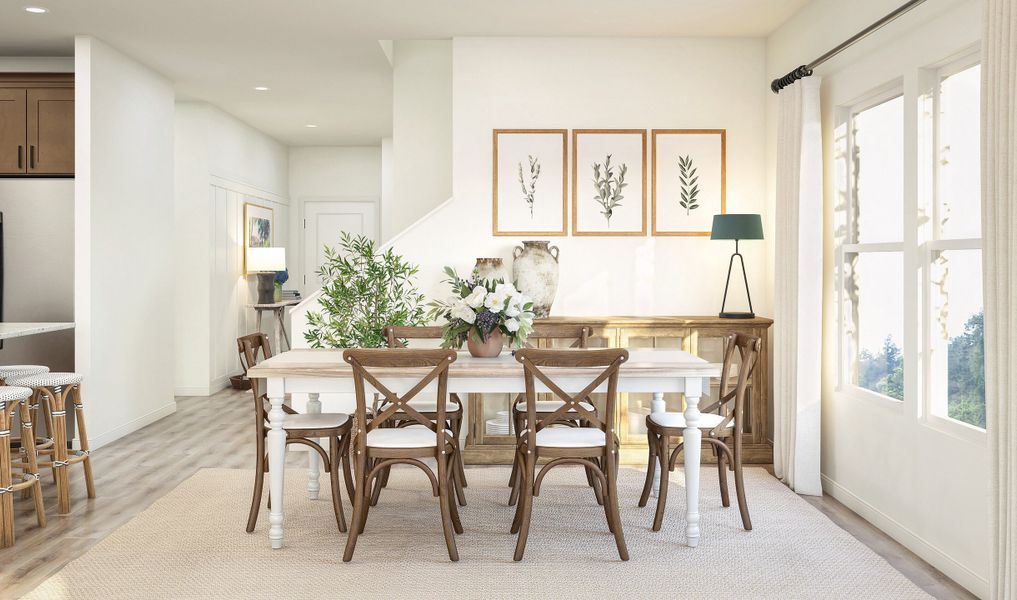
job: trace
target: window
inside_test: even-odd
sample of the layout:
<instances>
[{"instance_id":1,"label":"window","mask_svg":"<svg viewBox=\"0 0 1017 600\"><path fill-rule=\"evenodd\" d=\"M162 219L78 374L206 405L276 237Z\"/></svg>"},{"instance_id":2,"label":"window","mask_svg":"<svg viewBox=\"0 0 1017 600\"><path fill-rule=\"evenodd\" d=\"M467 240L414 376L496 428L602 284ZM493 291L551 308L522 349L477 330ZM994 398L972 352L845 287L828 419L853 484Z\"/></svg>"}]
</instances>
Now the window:
<instances>
[{"instance_id":1,"label":"window","mask_svg":"<svg viewBox=\"0 0 1017 600\"><path fill-rule=\"evenodd\" d=\"M925 384L929 415L984 429L985 419L982 272L980 182L980 66L970 58L936 69L932 75L932 88L926 96L926 105L931 104L932 170L933 183L925 229L926 309L925 347L929 365Z\"/></svg>"},{"instance_id":2,"label":"window","mask_svg":"<svg viewBox=\"0 0 1017 600\"><path fill-rule=\"evenodd\" d=\"M837 229L839 252L841 387L848 386L895 400L904 398L903 310L904 136L904 98L897 87L843 111L835 136L840 192Z\"/></svg>"},{"instance_id":3,"label":"window","mask_svg":"<svg viewBox=\"0 0 1017 600\"><path fill-rule=\"evenodd\" d=\"M980 68L976 54L969 52L963 57L902 74L901 79L836 110L834 141L836 205L834 209L835 258L838 301L838 389L847 395L914 409L914 416L930 427L962 437L984 438L985 416L980 166Z\"/></svg>"}]
</instances>

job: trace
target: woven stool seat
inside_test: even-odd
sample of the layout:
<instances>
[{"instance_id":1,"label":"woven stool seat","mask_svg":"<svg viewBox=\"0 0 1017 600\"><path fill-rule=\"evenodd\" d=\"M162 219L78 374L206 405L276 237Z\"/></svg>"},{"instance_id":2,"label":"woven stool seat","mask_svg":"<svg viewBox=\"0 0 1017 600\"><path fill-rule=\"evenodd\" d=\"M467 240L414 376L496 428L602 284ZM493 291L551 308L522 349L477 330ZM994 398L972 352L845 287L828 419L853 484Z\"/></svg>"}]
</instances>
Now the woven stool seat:
<instances>
[{"instance_id":1,"label":"woven stool seat","mask_svg":"<svg viewBox=\"0 0 1017 600\"><path fill-rule=\"evenodd\" d=\"M15 378L6 381L8 384L34 388L41 387L66 386L79 384L83 381L83 376L75 373L41 373L33 375Z\"/></svg>"},{"instance_id":2,"label":"woven stool seat","mask_svg":"<svg viewBox=\"0 0 1017 600\"><path fill-rule=\"evenodd\" d=\"M5 381L9 379L45 373L49 372L49 367L38 365L4 365L0 367L0 379Z\"/></svg>"},{"instance_id":3,"label":"woven stool seat","mask_svg":"<svg viewBox=\"0 0 1017 600\"><path fill-rule=\"evenodd\" d=\"M32 389L25 387L3 385L5 386L0 386L0 402L6 402L23 400L28 398L33 394Z\"/></svg>"}]
</instances>

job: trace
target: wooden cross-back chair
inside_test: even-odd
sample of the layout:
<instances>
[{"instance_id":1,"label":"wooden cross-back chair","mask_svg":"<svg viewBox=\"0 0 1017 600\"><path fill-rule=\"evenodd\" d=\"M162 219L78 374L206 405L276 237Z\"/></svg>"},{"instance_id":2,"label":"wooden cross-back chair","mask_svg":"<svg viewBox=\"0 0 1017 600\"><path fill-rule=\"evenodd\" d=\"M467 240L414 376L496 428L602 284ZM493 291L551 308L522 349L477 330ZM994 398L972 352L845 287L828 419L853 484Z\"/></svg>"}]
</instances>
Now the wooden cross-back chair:
<instances>
[{"instance_id":1,"label":"wooden cross-back chair","mask_svg":"<svg viewBox=\"0 0 1017 600\"><path fill-rule=\"evenodd\" d=\"M383 331L389 348L402 348L407 346L407 341L428 339L441 340L443 336L442 328L437 326L386 326ZM446 421L447 426L454 434L457 446L460 438L464 415L463 404L458 394L449 394L445 405ZM462 506L466 506L466 501L464 488L468 487L462 453L457 451L454 475L454 485L458 503ZM415 409L432 420L437 420L437 409L435 400L429 397L419 399L412 404ZM388 484L388 470L380 479L380 486L373 490L371 504L376 506L381 488ZM392 426L399 427L411 425L417 421L410 419L401 419L398 414L391 422ZM385 398L379 398L379 402L374 408L376 412L384 408Z\"/></svg>"},{"instance_id":2,"label":"wooden cross-back chair","mask_svg":"<svg viewBox=\"0 0 1017 600\"><path fill-rule=\"evenodd\" d=\"M742 465L742 441L748 386L759 355L761 344L760 338L739 333L726 336L719 399L702 408L699 428L703 433L703 441L711 444L716 455L722 506L730 507L727 473L729 467L734 473L736 493L744 529L751 530L752 526L745 496ZM667 499L669 473L675 466L684 442L671 447L670 438L683 436L686 423L683 413L651 413L646 419L649 453L647 476L638 505L645 508L651 491L655 462L659 463L661 472L657 504L652 530L660 531ZM730 381L736 354L741 360L734 389L730 389Z\"/></svg>"},{"instance_id":3,"label":"wooden cross-back chair","mask_svg":"<svg viewBox=\"0 0 1017 600\"><path fill-rule=\"evenodd\" d=\"M356 414L358 425L353 454L355 485L353 517L343 558L346 563L352 559L358 537L364 530L371 503L368 491L378 487L378 480L396 464L412 465L422 470L430 480L433 495L438 497L443 531L450 560L458 561L459 557L454 536L463 532L454 495L453 475L459 450L454 433L447 428L446 400L449 367L457 358L456 351L440 349L402 349L368 349L344 351L344 360L352 366L357 403ZM419 381L402 394L397 394L378 379L387 376L407 377L407 372L423 372ZM436 388L435 419L417 409L411 401L433 384ZM367 421L368 387L383 396L385 401L371 421ZM393 427L385 426L392 420L414 420L412 425ZM423 461L425 457L437 462L435 474Z\"/></svg>"},{"instance_id":4,"label":"wooden cross-back chair","mask_svg":"<svg viewBox=\"0 0 1017 600\"><path fill-rule=\"evenodd\" d=\"M548 347L559 341L569 342L569 348L586 349L593 332L592 328L587 326L557 325L541 325L537 324L528 337L525 348ZM516 437L517 445L526 411L525 394L518 394L513 398L511 406L510 430ZM560 408L563 402L547 394L540 394L536 409L538 417L546 416ZM514 460L508 484L511 489L509 505L515 505L518 497L519 462ZM562 415L558 423L562 425L577 427L585 424L574 410ZM592 473L587 472L587 481L594 489L598 503L602 504L601 491ZM582 406L596 413L596 408L593 403L587 400Z\"/></svg>"},{"instance_id":5,"label":"wooden cross-back chair","mask_svg":"<svg viewBox=\"0 0 1017 600\"><path fill-rule=\"evenodd\" d=\"M339 480L341 466L349 497L353 499L353 484L348 455L352 422L350 416L344 413L324 413L308 414L300 413L283 404L283 410L286 414L284 428L287 437L286 444L303 444L317 452L322 459L325 470L329 473L333 508L339 530L344 533L347 529L343 510ZM264 480L264 476L268 471L266 437L270 428L268 422L268 400L260 380L252 378L251 387L254 398L256 433L256 463L254 487L246 531L254 532L261 503ZM272 353L268 338L264 333L254 333L237 338L237 346L245 372L262 360L270 358ZM328 451L319 443L320 439L328 439Z\"/></svg>"},{"instance_id":6,"label":"wooden cross-back chair","mask_svg":"<svg viewBox=\"0 0 1017 600\"><path fill-rule=\"evenodd\" d=\"M526 393L526 416L517 447L517 459L520 465L520 494L511 531L519 534L513 560L520 561L524 553L531 519L533 498L539 494L541 482L548 471L562 465L581 465L597 479L603 494L602 500L609 529L614 536L620 559L629 560L618 507L617 479L619 443L614 420L619 369L629 356L626 349L573 349L565 350L521 349L516 352L516 359L523 365ZM563 403L556 411L540 416L537 412L537 380ZM585 407L585 399L604 383L606 388L605 418L601 419L597 413ZM571 418L572 412L587 423L586 427L554 427L564 418ZM571 379L571 387L577 387L576 381L589 382L576 394L567 393L555 381L555 376L560 381ZM551 458L537 473L536 468L537 461L543 457Z\"/></svg>"}]
</instances>

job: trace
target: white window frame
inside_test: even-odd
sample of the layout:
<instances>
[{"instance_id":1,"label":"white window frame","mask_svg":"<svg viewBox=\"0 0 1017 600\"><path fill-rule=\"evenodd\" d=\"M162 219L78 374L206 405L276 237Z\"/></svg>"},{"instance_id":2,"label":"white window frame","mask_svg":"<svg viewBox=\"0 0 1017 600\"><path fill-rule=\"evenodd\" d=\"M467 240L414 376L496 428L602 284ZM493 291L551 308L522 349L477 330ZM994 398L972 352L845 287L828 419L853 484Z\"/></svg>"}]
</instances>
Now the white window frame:
<instances>
[{"instance_id":1,"label":"white window frame","mask_svg":"<svg viewBox=\"0 0 1017 600\"><path fill-rule=\"evenodd\" d=\"M933 404L935 400L933 371L935 366L933 358L935 322L933 312L935 306L931 294L933 260L937 252L951 250L983 250L982 238L962 238L940 239L939 232L939 150L940 84L943 79L981 63L980 50L976 48L965 50L950 58L922 69L919 75L919 101L928 109L920 115L919 131L923 142L918 149L919 153L921 204L932 216L929 229L919 233L919 249L921 277L921 351L923 368L920 373L921 381L921 400L918 404L920 423L932 429L959 438L978 443L986 443L986 430L935 412Z\"/></svg>"},{"instance_id":2,"label":"white window frame","mask_svg":"<svg viewBox=\"0 0 1017 600\"><path fill-rule=\"evenodd\" d=\"M838 345L837 392L855 399L867 401L884 407L903 410L904 401L856 385L850 378L852 358L846 333L847 316L844 309L847 301L844 285L846 256L853 254L870 253L897 253L901 255L903 264L907 267L905 242L908 224L907 213L907 182L902 200L902 223L901 242L846 243L839 241L835 249L837 295ZM846 124L846 134L845 152L849 158L854 154L854 137L851 122L855 114L899 97L906 98L902 79L897 79L873 90L854 102L836 109L835 129ZM846 184L845 209L849 215L853 213L853 206L856 201L855 190ZM904 357L905 382L912 367L906 349L906 340L902 340L902 353ZM844 174L849 182L853 180L853 162L848 158ZM847 225L851 230L846 239L857 239L854 229L858 224L849 220ZM908 292L906 285L902 282L902 293L906 296ZM905 148L905 156L900 168L904 168L907 160ZM901 135L906 142L903 129L906 123L902 123ZM906 122L907 116L906 109L903 116Z\"/></svg>"}]
</instances>

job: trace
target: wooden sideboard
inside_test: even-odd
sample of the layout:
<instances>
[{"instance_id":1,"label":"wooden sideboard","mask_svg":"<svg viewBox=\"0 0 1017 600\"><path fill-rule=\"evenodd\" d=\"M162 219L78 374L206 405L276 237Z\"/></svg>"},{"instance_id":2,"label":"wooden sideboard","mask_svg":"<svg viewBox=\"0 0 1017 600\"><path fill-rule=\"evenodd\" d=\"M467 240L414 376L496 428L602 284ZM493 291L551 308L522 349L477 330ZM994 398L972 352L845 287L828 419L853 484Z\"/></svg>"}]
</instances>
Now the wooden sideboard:
<instances>
[{"instance_id":1,"label":"wooden sideboard","mask_svg":"<svg viewBox=\"0 0 1017 600\"><path fill-rule=\"evenodd\" d=\"M712 362L723 362L723 336L740 331L763 339L761 354L751 379L744 440L745 461L751 463L768 464L773 462L772 446L768 439L769 405L769 378L768 333L773 320L761 317L750 319L723 319L716 317L552 317L539 320L540 324L589 326L593 329L590 347L634 347L682 349ZM466 462L472 464L511 464L514 437L496 430L508 413L512 400L509 394L469 394L468 429L464 455ZM652 394L620 394L616 417L619 427L622 451L622 462L628 464L645 464L647 460L645 418L649 411ZM682 411L684 399L678 394L665 394L668 411ZM713 381L709 399L704 397L702 406L716 398L720 381ZM714 459L712 449L704 444L703 461L708 462ZM593 401L599 405L602 401L595 393ZM488 421L492 421L492 431L488 433Z\"/></svg>"}]
</instances>

